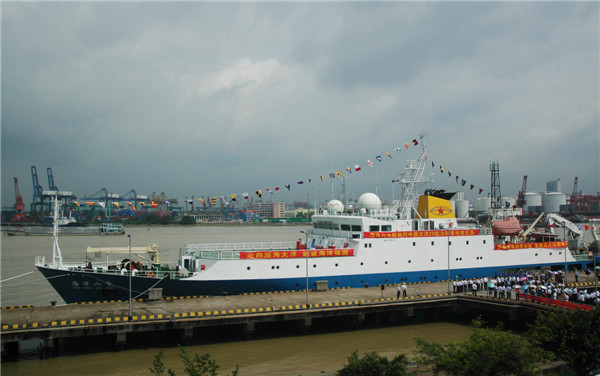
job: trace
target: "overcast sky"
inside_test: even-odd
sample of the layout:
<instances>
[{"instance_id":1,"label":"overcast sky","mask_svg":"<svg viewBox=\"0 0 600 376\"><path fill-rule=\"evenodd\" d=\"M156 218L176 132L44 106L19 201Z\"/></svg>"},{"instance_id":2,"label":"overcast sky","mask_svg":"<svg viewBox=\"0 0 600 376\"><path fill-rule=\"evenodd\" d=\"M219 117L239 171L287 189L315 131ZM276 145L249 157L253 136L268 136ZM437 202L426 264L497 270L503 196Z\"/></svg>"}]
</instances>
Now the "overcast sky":
<instances>
[{"instance_id":1,"label":"overcast sky","mask_svg":"<svg viewBox=\"0 0 600 376\"><path fill-rule=\"evenodd\" d=\"M314 200L312 187L296 183L311 178L319 202L332 198L331 171L345 171L347 196L356 198L365 191L374 192L377 173L379 194L385 202L392 197L392 177L404 167L404 159L418 156L418 148L393 150L425 132L429 158L437 164L425 171L436 180L435 187L453 191L466 189L456 184L455 175L485 190L484 195L490 192L490 161L499 161L502 195L517 195L524 175L528 175L528 191L544 191L548 180L561 179L563 192L571 193L575 176L585 194L600 192L599 77L599 2L410 3L153 3L2 2L2 206L14 205L13 177L17 177L27 206L32 200L31 166L35 164L42 187L48 189L46 168L51 166L57 187L81 198L104 188L121 195L135 188L138 194L162 193L175 198L229 195L281 187L275 201ZM362 170L348 175L344 169L357 163ZM333 179L334 197L339 192L341 179ZM453 172L452 178L439 172L438 164ZM466 196L472 200L480 195L467 189ZM376 167L368 167L366 160L373 159ZM377 165L376 155L385 157Z\"/></svg>"}]
</instances>

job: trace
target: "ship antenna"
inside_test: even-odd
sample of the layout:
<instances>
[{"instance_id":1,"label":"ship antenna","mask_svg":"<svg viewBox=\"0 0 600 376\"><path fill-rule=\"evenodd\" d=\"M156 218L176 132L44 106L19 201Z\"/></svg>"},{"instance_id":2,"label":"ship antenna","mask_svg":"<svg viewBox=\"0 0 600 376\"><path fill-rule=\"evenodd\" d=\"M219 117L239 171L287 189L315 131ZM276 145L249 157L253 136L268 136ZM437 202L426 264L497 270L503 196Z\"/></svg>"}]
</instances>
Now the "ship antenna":
<instances>
[{"instance_id":1,"label":"ship antenna","mask_svg":"<svg viewBox=\"0 0 600 376\"><path fill-rule=\"evenodd\" d=\"M401 187L401 192L399 200L394 205L392 209L392 213L396 213L397 217L401 219L410 219L413 207L418 199L418 191L423 184L424 184L430 181L428 179L423 177L424 170L427 157L426 154L426 147L424 139L427 134L425 132L421 132L419 136L420 145L422 150L421 154L417 160L407 160L406 172L399 174L398 180L394 181L399 183Z\"/></svg>"},{"instance_id":2,"label":"ship antenna","mask_svg":"<svg viewBox=\"0 0 600 376\"><path fill-rule=\"evenodd\" d=\"M53 268L62 269L63 265L62 254L58 242L58 229L59 217L58 219L59 207L60 206L57 193L53 198L54 209L53 218Z\"/></svg>"}]
</instances>

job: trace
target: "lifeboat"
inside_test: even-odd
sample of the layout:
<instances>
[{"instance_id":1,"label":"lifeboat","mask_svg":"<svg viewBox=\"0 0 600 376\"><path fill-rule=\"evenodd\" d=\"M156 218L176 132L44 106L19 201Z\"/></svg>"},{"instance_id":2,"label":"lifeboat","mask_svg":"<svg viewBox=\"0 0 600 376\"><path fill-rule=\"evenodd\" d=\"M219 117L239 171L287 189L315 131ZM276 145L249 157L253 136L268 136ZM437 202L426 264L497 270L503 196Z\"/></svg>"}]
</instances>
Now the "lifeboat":
<instances>
[{"instance_id":1,"label":"lifeboat","mask_svg":"<svg viewBox=\"0 0 600 376\"><path fill-rule=\"evenodd\" d=\"M512 236L518 234L522 229L519 220L515 217L508 217L500 220L496 220L492 221L492 234L495 236Z\"/></svg>"}]
</instances>

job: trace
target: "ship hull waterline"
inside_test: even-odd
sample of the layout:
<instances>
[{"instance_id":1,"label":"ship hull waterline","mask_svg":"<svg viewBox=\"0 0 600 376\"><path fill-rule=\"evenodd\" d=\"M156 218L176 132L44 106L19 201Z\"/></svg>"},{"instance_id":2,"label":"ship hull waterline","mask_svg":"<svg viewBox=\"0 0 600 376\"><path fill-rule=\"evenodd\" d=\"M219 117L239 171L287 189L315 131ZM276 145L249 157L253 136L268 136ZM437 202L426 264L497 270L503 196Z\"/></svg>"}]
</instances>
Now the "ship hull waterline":
<instances>
[{"instance_id":1,"label":"ship hull waterline","mask_svg":"<svg viewBox=\"0 0 600 376\"><path fill-rule=\"evenodd\" d=\"M256 293L290 291L302 291L306 289L307 278L250 279L232 280L163 279L135 276L131 276L132 298L146 298L149 288L161 288L163 297L213 296L236 295L247 293ZM37 265L37 268L59 294L66 303L120 300L129 300L129 275L94 273L79 271L54 269ZM418 283L448 281L448 269L442 269L420 271L349 275L308 277L308 286L312 289L317 281L328 281L328 288L356 288L404 283ZM455 269L450 269L450 280L459 275L461 280L499 274L509 270L529 270L544 267L564 268L564 263L548 263L546 264L492 266L486 267Z\"/></svg>"}]
</instances>

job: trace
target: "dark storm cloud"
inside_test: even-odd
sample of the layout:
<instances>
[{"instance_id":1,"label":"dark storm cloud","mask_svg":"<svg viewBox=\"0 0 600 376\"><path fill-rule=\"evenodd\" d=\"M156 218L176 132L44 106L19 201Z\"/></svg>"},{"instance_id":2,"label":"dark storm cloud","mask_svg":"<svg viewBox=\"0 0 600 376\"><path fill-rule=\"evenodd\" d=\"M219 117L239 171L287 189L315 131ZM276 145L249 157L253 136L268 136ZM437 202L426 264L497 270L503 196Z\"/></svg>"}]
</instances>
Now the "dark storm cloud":
<instances>
[{"instance_id":1,"label":"dark storm cloud","mask_svg":"<svg viewBox=\"0 0 600 376\"><path fill-rule=\"evenodd\" d=\"M45 187L45 167L53 167L58 187L84 196L104 187L121 194L133 188L140 193L163 192L172 197L230 194L293 183L365 161L417 136L422 129L428 133L429 154L486 188L489 181L488 161L499 158L507 192L515 194L523 174L539 173L539 180L578 176L587 192L598 190L598 3L192 3L107 3L4 3L2 19L2 200L9 205L13 201L12 176L19 177L26 201L31 199L30 166L35 164ZM349 176L348 187L357 194L374 188L375 172L364 168L362 176ZM280 197L288 201L306 198L307 187ZM404 157L397 157L385 172L399 172ZM323 183L318 197L330 197L331 185ZM457 189L436 176L441 188ZM568 145L577 145L577 153L567 153ZM390 197L390 185L379 189Z\"/></svg>"}]
</instances>

